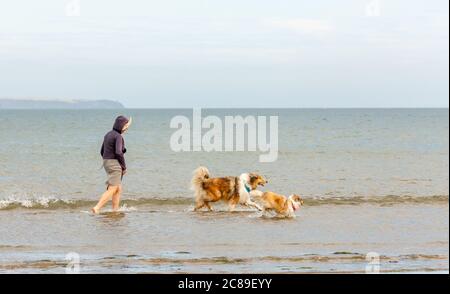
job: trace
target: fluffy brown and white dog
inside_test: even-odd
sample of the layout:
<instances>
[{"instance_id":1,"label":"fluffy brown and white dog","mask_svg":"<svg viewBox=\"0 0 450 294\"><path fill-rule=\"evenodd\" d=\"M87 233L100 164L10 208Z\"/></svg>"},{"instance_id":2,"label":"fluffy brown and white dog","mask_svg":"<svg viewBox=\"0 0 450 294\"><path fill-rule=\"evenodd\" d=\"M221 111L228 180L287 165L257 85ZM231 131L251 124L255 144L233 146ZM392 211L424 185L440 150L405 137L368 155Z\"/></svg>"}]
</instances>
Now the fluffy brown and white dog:
<instances>
[{"instance_id":1,"label":"fluffy brown and white dog","mask_svg":"<svg viewBox=\"0 0 450 294\"><path fill-rule=\"evenodd\" d=\"M230 211L233 211L238 203L247 206L253 207L262 210L261 206L251 200L250 193L251 191L256 189L258 185L264 186L268 181L263 177L255 173L246 173L242 174L238 177L233 176L217 178L211 178L208 169L205 167L199 167L194 171L191 183L192 185L191 189L195 192L195 199L196 203L195 207L195 211L205 207L212 211L211 203L221 200L226 201L228 204Z\"/></svg>"},{"instance_id":2,"label":"fluffy brown and white dog","mask_svg":"<svg viewBox=\"0 0 450 294\"><path fill-rule=\"evenodd\" d=\"M274 211L280 216L291 218L295 218L296 216L295 211L299 209L304 203L301 196L294 194L287 197L271 192L263 192L260 199L262 203L263 209L263 214L267 211Z\"/></svg>"}]
</instances>

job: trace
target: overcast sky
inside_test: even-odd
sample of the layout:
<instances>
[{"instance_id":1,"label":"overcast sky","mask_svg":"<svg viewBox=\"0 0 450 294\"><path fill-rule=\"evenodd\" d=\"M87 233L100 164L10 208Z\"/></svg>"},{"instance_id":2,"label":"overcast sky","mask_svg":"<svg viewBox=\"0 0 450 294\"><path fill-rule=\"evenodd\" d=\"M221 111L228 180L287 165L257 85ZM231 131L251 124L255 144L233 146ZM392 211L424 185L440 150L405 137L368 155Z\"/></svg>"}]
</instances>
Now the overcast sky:
<instances>
[{"instance_id":1,"label":"overcast sky","mask_svg":"<svg viewBox=\"0 0 450 294\"><path fill-rule=\"evenodd\" d=\"M448 107L449 85L449 0L443 0L303 0L126 0L16 0L0 2L0 97L24 98L29 97L55 98L104 99L119 100L128 107L439 107Z\"/></svg>"}]
</instances>

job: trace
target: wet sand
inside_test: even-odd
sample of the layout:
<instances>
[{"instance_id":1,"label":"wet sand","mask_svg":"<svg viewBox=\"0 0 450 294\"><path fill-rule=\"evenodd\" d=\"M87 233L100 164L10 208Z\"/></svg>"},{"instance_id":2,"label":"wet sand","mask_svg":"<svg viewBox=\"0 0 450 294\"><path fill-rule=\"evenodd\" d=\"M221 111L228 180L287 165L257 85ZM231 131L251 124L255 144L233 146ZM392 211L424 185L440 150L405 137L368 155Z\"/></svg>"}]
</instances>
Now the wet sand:
<instances>
[{"instance_id":1,"label":"wet sand","mask_svg":"<svg viewBox=\"0 0 450 294\"><path fill-rule=\"evenodd\" d=\"M83 210L60 209L51 211L19 209L2 212L5 217L5 225L0 230L3 245L0 249L0 273L63 273L67 264L64 256L71 251L80 254L82 273L173 273L184 272L207 273L217 272L230 273L267 273L364 272L368 264L366 253L377 252L380 256L380 271L388 273L405 272L448 272L448 235L443 234L448 228L448 204L383 206L377 205L303 206L296 219L283 219L263 217L257 212L246 210L230 213L221 205L216 212L192 212L192 207L180 205L149 205L122 208L123 212L92 215ZM8 223L15 224L15 230L10 230Z\"/></svg>"}]
</instances>

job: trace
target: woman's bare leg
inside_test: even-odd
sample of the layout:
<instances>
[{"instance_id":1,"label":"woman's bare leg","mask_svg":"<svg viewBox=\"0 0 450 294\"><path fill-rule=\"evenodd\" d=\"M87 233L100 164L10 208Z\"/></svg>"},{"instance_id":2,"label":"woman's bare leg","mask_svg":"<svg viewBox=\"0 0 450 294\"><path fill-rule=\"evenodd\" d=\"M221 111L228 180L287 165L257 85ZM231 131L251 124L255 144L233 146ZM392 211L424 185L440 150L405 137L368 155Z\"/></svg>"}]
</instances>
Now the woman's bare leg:
<instances>
[{"instance_id":1,"label":"woman's bare leg","mask_svg":"<svg viewBox=\"0 0 450 294\"><path fill-rule=\"evenodd\" d=\"M120 205L120 201L122 190L122 186L120 185L121 186L117 186L117 190L115 192L112 197L112 205L113 211L117 211L118 210Z\"/></svg>"},{"instance_id":2,"label":"woman's bare leg","mask_svg":"<svg viewBox=\"0 0 450 294\"><path fill-rule=\"evenodd\" d=\"M106 192L102 194L102 195L99 201L95 207L93 207L91 211L94 213L98 213L103 206L108 202L110 198L114 195L118 188L118 186L108 186L108 188Z\"/></svg>"}]
</instances>

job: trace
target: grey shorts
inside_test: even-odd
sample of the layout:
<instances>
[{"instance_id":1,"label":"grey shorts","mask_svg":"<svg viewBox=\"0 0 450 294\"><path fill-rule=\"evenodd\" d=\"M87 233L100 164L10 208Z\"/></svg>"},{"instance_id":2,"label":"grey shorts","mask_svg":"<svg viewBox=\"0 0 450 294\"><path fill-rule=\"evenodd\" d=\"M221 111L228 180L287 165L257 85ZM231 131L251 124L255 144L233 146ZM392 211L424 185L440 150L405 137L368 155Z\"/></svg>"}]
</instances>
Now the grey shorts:
<instances>
[{"instance_id":1,"label":"grey shorts","mask_svg":"<svg viewBox=\"0 0 450 294\"><path fill-rule=\"evenodd\" d=\"M103 162L103 166L107 174L107 180L105 184L108 186L118 186L122 184L122 169L117 159L105 159Z\"/></svg>"}]
</instances>

